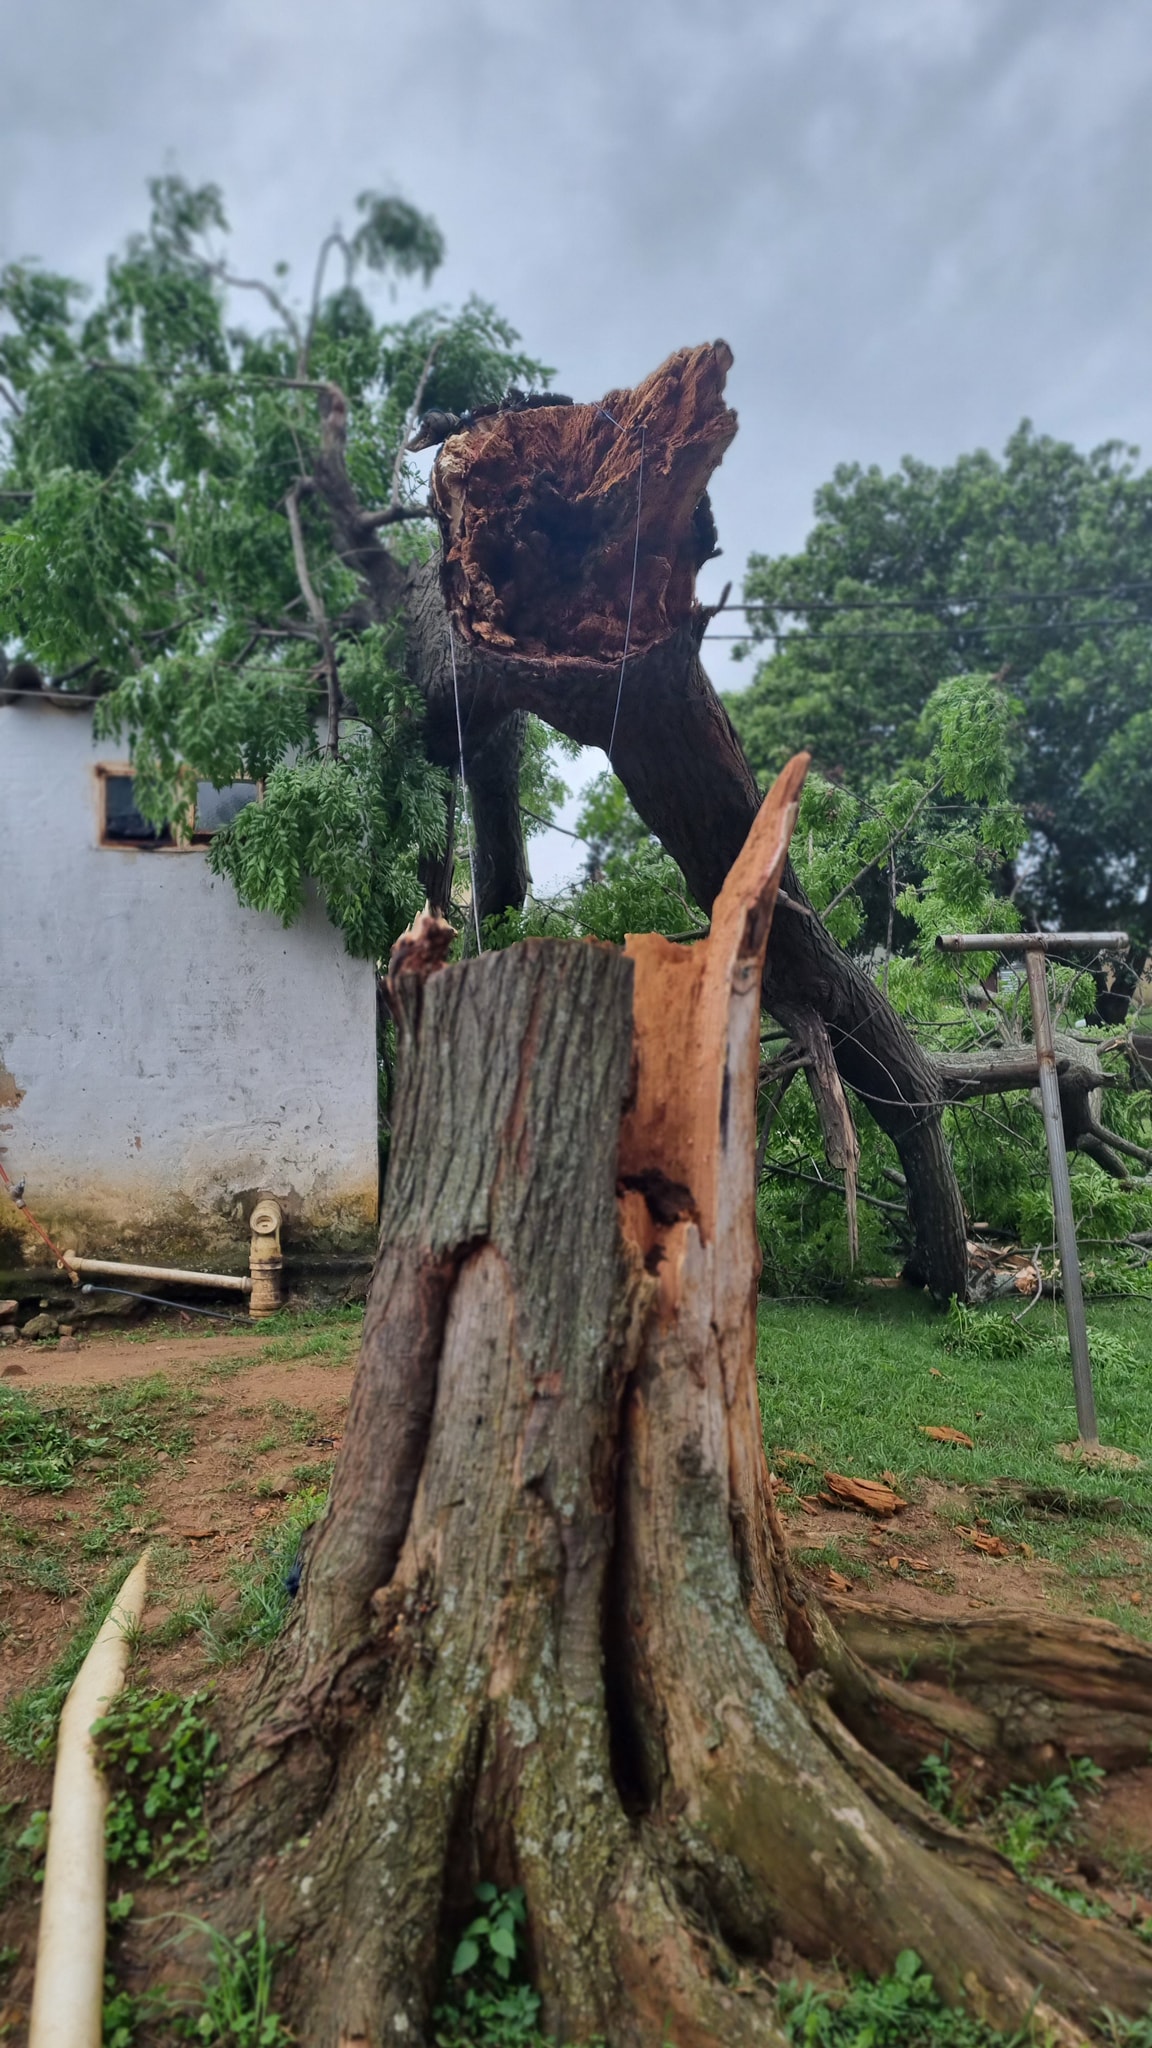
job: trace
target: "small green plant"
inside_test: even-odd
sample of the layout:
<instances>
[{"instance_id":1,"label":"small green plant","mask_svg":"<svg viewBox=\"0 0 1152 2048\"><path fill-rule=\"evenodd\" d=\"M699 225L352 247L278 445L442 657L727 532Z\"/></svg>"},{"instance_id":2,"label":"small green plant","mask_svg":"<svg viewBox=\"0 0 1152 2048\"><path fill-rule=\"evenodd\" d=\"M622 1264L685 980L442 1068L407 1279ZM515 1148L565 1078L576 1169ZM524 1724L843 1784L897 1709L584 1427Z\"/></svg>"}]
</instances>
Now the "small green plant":
<instances>
[{"instance_id":1,"label":"small green plant","mask_svg":"<svg viewBox=\"0 0 1152 2048\"><path fill-rule=\"evenodd\" d=\"M0 1388L0 1485L17 1487L33 1492L61 1493L72 1484L77 1448L71 1429L57 1413L43 1408L28 1395Z\"/></svg>"},{"instance_id":2,"label":"small green plant","mask_svg":"<svg viewBox=\"0 0 1152 2048\"><path fill-rule=\"evenodd\" d=\"M778 2009L788 2040L805 2048L1024 2048L1026 2033L1002 2034L959 2008L946 2007L938 2000L931 1975L923 1970L918 1954L908 1949L898 1956L890 1975L877 1981L858 1977L846 1993L837 1994L789 1981L778 1989Z\"/></svg>"},{"instance_id":3,"label":"small green plant","mask_svg":"<svg viewBox=\"0 0 1152 2048\"><path fill-rule=\"evenodd\" d=\"M942 1336L945 1351L962 1353L977 1360L1002 1360L1023 1356L1031 1347L1033 1341L1028 1331L1010 1316L996 1311L972 1309L952 1297Z\"/></svg>"},{"instance_id":4,"label":"small green plant","mask_svg":"<svg viewBox=\"0 0 1152 2048\"><path fill-rule=\"evenodd\" d=\"M1100 2031L1110 2048L1152 2048L1152 2014L1135 2020L1126 2018L1109 2007L1102 2007L1099 2016Z\"/></svg>"},{"instance_id":5,"label":"small green plant","mask_svg":"<svg viewBox=\"0 0 1152 2048\"><path fill-rule=\"evenodd\" d=\"M295 2038L273 2006L275 1964L279 1950L268 1938L263 1912L256 1926L231 1939L206 1923L194 1921L190 1924L208 1938L212 1975L197 1997L193 2008L171 2018L177 2038L229 2048L290 2048Z\"/></svg>"},{"instance_id":6,"label":"small green plant","mask_svg":"<svg viewBox=\"0 0 1152 2048\"><path fill-rule=\"evenodd\" d=\"M220 1663L238 1661L253 1644L267 1645L278 1637L291 1608L289 1578L304 1532L322 1514L327 1494L312 1488L294 1497L282 1522L259 1543L250 1562L234 1569L239 1596L237 1607L221 1628L207 1620L201 1629L211 1655Z\"/></svg>"},{"instance_id":7,"label":"small green plant","mask_svg":"<svg viewBox=\"0 0 1152 2048\"><path fill-rule=\"evenodd\" d=\"M536 2025L541 2001L525 1979L523 1953L526 1914L523 1891L517 1888L502 1892L489 1881L476 1886L475 1897L482 1910L468 1923L456 1946L450 1966L451 1990L434 2015L436 2048L538 2048L540 2040Z\"/></svg>"},{"instance_id":8,"label":"small green plant","mask_svg":"<svg viewBox=\"0 0 1152 2048\"><path fill-rule=\"evenodd\" d=\"M916 1774L920 1781L920 1789L925 1800L934 1810L950 1821L956 1822L958 1818L953 1767L950 1761L950 1745L946 1740L940 1753L931 1753L924 1758Z\"/></svg>"},{"instance_id":9,"label":"small green plant","mask_svg":"<svg viewBox=\"0 0 1152 2048\"><path fill-rule=\"evenodd\" d=\"M145 1876L176 1878L185 1865L203 1860L208 1846L204 1809L208 1786L222 1771L216 1760L220 1739L204 1718L203 1708L212 1695L202 1691L185 1698L173 1693L122 1692L109 1713L92 1726L99 1761L112 1789L106 1820L106 1842L109 1865L142 1871Z\"/></svg>"},{"instance_id":10,"label":"small green plant","mask_svg":"<svg viewBox=\"0 0 1152 2048\"><path fill-rule=\"evenodd\" d=\"M1010 1786L999 1801L992 1821L992 1833L1020 1877L1030 1879L1037 1865L1050 1850L1068 1846L1074 1839L1081 1793L1095 1789L1103 1780L1106 1773L1088 1758L1070 1759L1067 1771L1043 1784Z\"/></svg>"}]
</instances>

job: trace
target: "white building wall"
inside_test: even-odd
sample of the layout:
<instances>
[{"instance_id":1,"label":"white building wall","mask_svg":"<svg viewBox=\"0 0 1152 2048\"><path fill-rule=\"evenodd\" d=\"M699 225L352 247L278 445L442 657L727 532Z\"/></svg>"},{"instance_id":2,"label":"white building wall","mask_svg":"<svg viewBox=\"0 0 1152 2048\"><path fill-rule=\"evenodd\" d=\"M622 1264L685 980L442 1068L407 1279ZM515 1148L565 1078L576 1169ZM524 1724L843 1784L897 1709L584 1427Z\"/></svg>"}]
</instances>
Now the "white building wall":
<instances>
[{"instance_id":1,"label":"white building wall","mask_svg":"<svg viewBox=\"0 0 1152 2048\"><path fill-rule=\"evenodd\" d=\"M0 1159L13 1179L26 1176L28 1202L59 1243L95 1254L147 1248L188 1256L234 1248L241 1263L247 1249L246 1214L257 1191L273 1192L288 1203L288 1243L334 1248L371 1242L377 1197L377 1097L374 976L370 964L349 958L316 897L288 931L274 917L240 907L230 884L209 874L204 851L101 847L98 765L124 761L114 744L94 742L90 712L32 700L0 704ZM12 1206L0 1199L0 1267L13 1263ZM39 1262L33 1238L24 1257Z\"/></svg>"}]
</instances>

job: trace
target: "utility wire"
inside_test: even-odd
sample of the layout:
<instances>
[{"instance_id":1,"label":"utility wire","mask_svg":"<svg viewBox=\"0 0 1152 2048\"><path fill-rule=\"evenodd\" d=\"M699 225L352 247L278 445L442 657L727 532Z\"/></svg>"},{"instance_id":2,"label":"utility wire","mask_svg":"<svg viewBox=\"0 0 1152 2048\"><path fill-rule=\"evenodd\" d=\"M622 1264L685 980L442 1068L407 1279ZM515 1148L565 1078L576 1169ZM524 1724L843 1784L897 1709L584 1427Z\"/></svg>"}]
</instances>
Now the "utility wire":
<instances>
[{"instance_id":1,"label":"utility wire","mask_svg":"<svg viewBox=\"0 0 1152 2048\"><path fill-rule=\"evenodd\" d=\"M824 639L805 628L763 628L760 638L777 642L801 639L815 645L836 645L851 639L868 641L890 639L905 641L938 637L951 631L983 636L994 641L1009 635L1051 633L1064 633L1077 628L1085 630L1152 627L1152 619L1126 617L1019 622L992 626L975 621L937 619L927 626L860 628L848 628ZM726 641L749 643L752 633L706 633L705 642Z\"/></svg>"},{"instance_id":2,"label":"utility wire","mask_svg":"<svg viewBox=\"0 0 1152 2048\"><path fill-rule=\"evenodd\" d=\"M900 598L877 595L852 599L811 599L786 597L726 602L712 610L753 612L760 610L798 614L802 612L840 612L877 609L892 610L926 610L932 607L987 607L1002 604L1040 604L1078 598L1123 598L1127 593L1152 591L1152 581L1142 580L1102 586L1075 586L1061 590L984 592L962 595L942 594L936 597Z\"/></svg>"}]
</instances>

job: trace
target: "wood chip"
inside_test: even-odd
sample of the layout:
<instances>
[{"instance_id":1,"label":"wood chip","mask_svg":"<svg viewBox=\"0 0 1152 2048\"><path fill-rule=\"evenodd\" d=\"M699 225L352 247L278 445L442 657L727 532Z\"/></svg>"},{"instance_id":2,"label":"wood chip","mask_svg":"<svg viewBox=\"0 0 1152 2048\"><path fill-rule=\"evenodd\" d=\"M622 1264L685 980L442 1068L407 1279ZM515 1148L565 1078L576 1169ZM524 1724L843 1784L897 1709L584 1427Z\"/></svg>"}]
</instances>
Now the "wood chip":
<instances>
[{"instance_id":1,"label":"wood chip","mask_svg":"<svg viewBox=\"0 0 1152 2048\"><path fill-rule=\"evenodd\" d=\"M816 1499L810 1496L798 1496L798 1503L802 1510L811 1516L819 1513L819 1505Z\"/></svg>"},{"instance_id":2,"label":"wood chip","mask_svg":"<svg viewBox=\"0 0 1152 2048\"><path fill-rule=\"evenodd\" d=\"M822 1495L831 1505L860 1509L873 1515L886 1517L909 1505L890 1486L879 1482L827 1471L824 1476L830 1494Z\"/></svg>"},{"instance_id":3,"label":"wood chip","mask_svg":"<svg viewBox=\"0 0 1152 2048\"><path fill-rule=\"evenodd\" d=\"M929 1376L939 1378L943 1378L943 1374L938 1368L929 1368Z\"/></svg>"},{"instance_id":4,"label":"wood chip","mask_svg":"<svg viewBox=\"0 0 1152 2048\"><path fill-rule=\"evenodd\" d=\"M177 1529L174 1533L182 1539L190 1541L200 1541L215 1537L219 1534L219 1530L214 1527L209 1528L185 1529Z\"/></svg>"},{"instance_id":5,"label":"wood chip","mask_svg":"<svg viewBox=\"0 0 1152 2048\"><path fill-rule=\"evenodd\" d=\"M958 1525L958 1533L967 1540L970 1546L988 1556L1005 1557L1009 1555L1008 1547L1000 1537L974 1527Z\"/></svg>"},{"instance_id":6,"label":"wood chip","mask_svg":"<svg viewBox=\"0 0 1152 2048\"><path fill-rule=\"evenodd\" d=\"M966 1434L946 1425L919 1425L919 1431L934 1441L974 1449L974 1441Z\"/></svg>"},{"instance_id":7,"label":"wood chip","mask_svg":"<svg viewBox=\"0 0 1152 2048\"><path fill-rule=\"evenodd\" d=\"M790 1462L799 1463L809 1467L815 1468L816 1459L800 1451L781 1449L773 1453L776 1462L782 1464Z\"/></svg>"},{"instance_id":8,"label":"wood chip","mask_svg":"<svg viewBox=\"0 0 1152 2048\"><path fill-rule=\"evenodd\" d=\"M832 1591L840 1593L847 1593L851 1591L851 1582L848 1577L834 1569L829 1568L826 1574L826 1583Z\"/></svg>"},{"instance_id":9,"label":"wood chip","mask_svg":"<svg viewBox=\"0 0 1152 2048\"><path fill-rule=\"evenodd\" d=\"M923 1558L914 1558L899 1554L894 1554L887 1559L889 1569L896 1571L902 1566L915 1572L931 1572L933 1567L929 1559Z\"/></svg>"}]
</instances>

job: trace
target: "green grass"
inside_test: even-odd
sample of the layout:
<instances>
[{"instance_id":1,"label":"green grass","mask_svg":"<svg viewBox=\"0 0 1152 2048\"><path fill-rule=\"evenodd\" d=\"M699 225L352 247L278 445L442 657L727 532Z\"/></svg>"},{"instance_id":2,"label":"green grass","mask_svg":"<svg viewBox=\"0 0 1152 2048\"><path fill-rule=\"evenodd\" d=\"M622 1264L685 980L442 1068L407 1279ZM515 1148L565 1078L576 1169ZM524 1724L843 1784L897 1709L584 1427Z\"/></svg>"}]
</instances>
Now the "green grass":
<instances>
[{"instance_id":1,"label":"green grass","mask_svg":"<svg viewBox=\"0 0 1152 2048\"><path fill-rule=\"evenodd\" d=\"M1057 1445L1076 1441L1075 1403L1061 1312L1043 1304L1007 1336L1004 1310L969 1312L959 1319L936 1313L922 1297L861 1290L859 1299L827 1305L764 1304L760 1320L759 1377L766 1446L797 1492L816 1493L827 1468L869 1478L891 1470L901 1491L913 1499L926 1479L991 1490L978 1498L957 1494L943 1514L967 1523L978 1510L994 1532L1059 1568L1065 1583L1054 1594L1152 1640L1152 1312L1135 1303L1090 1308L1090 1329L1097 1337L1094 1373L1102 1442L1149 1458L1148 1469L1080 1466L1058 1456ZM1002 1478L1052 1493L1052 1509L1000 1495L990 1483ZM924 1424L946 1424L972 1437L974 1449L935 1443L920 1433ZM811 1559L855 1576L860 1568L824 1553ZM809 1454L815 1465L784 1464L778 1453L788 1450ZM1025 1349L1012 1355L1020 1327L1027 1331Z\"/></svg>"},{"instance_id":2,"label":"green grass","mask_svg":"<svg viewBox=\"0 0 1152 2048\"><path fill-rule=\"evenodd\" d=\"M1056 1445L1076 1440L1076 1411L1062 1324L1044 1304L1027 1317L1032 1340L1023 1356L1003 1358L944 1348L952 1339L949 1322L918 1296L863 1291L855 1302L797 1307L766 1302L760 1317L759 1378L766 1447L807 1452L817 1468L789 1467L789 1482L802 1490L815 1491L825 1467L874 1477L889 1468L903 1485L927 1478L971 1483L1006 1477L1075 1494L1085 1505L1118 1499L1126 1526L1152 1527L1152 1461L1144 1470L1078 1467L1058 1457ZM1101 1361L1095 1372L1101 1441L1152 1460L1152 1311L1136 1303L1091 1308L1089 1327L1123 1343L1132 1364ZM973 1437L974 1450L933 1443L919 1432L927 1424L947 1424Z\"/></svg>"}]
</instances>

